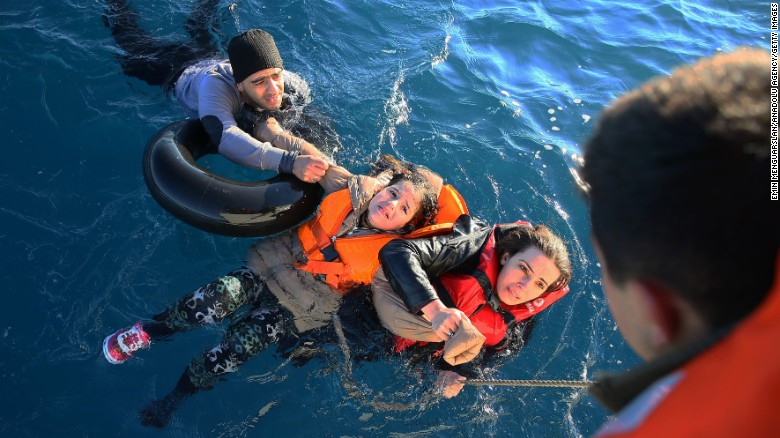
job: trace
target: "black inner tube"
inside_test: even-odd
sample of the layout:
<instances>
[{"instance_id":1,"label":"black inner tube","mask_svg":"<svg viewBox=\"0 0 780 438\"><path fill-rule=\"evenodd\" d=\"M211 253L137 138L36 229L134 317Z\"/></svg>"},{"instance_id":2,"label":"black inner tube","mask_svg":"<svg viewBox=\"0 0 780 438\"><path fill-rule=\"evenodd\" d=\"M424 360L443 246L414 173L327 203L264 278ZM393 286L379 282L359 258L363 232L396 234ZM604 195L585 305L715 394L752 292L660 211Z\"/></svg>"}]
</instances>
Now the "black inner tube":
<instances>
[{"instance_id":1,"label":"black inner tube","mask_svg":"<svg viewBox=\"0 0 780 438\"><path fill-rule=\"evenodd\" d=\"M167 211L184 222L207 232L236 237L252 237L269 236L296 226L312 215L322 199L323 189L317 184L304 183L292 175L279 175L264 181L250 183L233 180L211 173L197 165L196 161L205 155L217 153L216 146L212 144L200 120L186 120L173 123L161 129L149 142L145 150L143 168L145 182L154 199Z\"/></svg>"}]
</instances>

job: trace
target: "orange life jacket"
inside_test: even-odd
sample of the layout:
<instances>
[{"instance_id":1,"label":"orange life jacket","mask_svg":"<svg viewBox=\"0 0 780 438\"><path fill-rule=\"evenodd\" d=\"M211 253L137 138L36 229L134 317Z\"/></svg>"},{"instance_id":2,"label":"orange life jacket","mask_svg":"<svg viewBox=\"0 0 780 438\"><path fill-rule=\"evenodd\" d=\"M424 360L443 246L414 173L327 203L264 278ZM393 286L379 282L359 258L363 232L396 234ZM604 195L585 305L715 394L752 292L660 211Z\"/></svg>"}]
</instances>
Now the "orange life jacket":
<instances>
[{"instance_id":1,"label":"orange life jacket","mask_svg":"<svg viewBox=\"0 0 780 438\"><path fill-rule=\"evenodd\" d=\"M451 232L455 221L461 214L468 214L466 203L452 185L443 185L438 198L438 211L435 224L418 229L406 235L379 233L363 235L335 237L339 229L352 209L351 197L348 189L339 190L325 197L315 217L299 227L297 233L305 255L305 262L297 263L296 268L318 275L325 275L326 281L330 287L343 293L358 285L369 285L380 265L378 254L382 247L392 239L426 237Z\"/></svg>"}]
</instances>

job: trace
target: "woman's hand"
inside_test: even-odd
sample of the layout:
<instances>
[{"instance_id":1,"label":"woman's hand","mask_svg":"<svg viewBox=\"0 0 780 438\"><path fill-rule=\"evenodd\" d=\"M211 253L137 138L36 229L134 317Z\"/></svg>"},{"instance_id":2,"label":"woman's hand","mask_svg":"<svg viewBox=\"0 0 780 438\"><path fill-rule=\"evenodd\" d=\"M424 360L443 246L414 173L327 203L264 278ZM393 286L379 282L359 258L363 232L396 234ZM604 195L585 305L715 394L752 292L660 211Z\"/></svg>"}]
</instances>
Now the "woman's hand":
<instances>
[{"instance_id":1,"label":"woman's hand","mask_svg":"<svg viewBox=\"0 0 780 438\"><path fill-rule=\"evenodd\" d=\"M440 391L445 398L452 398L459 394L459 393L465 385L466 377L460 375L451 371L441 371L438 376L436 384L437 389Z\"/></svg>"},{"instance_id":2,"label":"woman's hand","mask_svg":"<svg viewBox=\"0 0 780 438\"><path fill-rule=\"evenodd\" d=\"M424 315L431 321L433 329L438 337L443 341L449 339L457 330L463 319L469 319L461 310L446 307L441 301L437 299L429 303L421 309Z\"/></svg>"}]
</instances>

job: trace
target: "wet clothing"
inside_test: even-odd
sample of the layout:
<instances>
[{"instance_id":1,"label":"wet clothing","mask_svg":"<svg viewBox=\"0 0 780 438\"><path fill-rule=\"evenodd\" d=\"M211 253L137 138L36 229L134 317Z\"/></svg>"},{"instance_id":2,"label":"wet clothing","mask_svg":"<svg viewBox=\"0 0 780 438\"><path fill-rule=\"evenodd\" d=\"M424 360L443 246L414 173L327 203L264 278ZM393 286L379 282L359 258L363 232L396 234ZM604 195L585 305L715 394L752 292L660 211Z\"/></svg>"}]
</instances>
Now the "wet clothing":
<instances>
[{"instance_id":1,"label":"wet clothing","mask_svg":"<svg viewBox=\"0 0 780 438\"><path fill-rule=\"evenodd\" d=\"M325 276L311 274L299 269L295 266L306 259L296 230L291 230L273 238L260 240L248 251L247 260L248 264L254 271L262 274L269 289L284 307L289 309L295 317L294 320L297 330L304 331L320 327L329 323L330 319L339 305L340 294L328 285ZM348 190L351 199L352 211L345 217L336 234L337 238L344 238L356 234L387 234L381 232L359 227L360 218L367 209L373 195L388 184L391 176L390 172L384 172L376 178L360 176L350 178ZM325 197L338 196L339 191Z\"/></svg>"},{"instance_id":2,"label":"wet clothing","mask_svg":"<svg viewBox=\"0 0 780 438\"><path fill-rule=\"evenodd\" d=\"M255 128L256 113L264 113L268 116L276 111L253 110L244 103L234 80L231 66L228 60L204 60L186 68L176 81L175 88L176 97L192 116L196 116L201 120L213 143L217 145L219 153L240 164L265 170L280 171L280 165L286 156L294 156L300 153L300 147L286 151L267 143L257 140L252 134ZM308 87L304 80L294 73L285 70L283 74L285 86L282 111L289 107L306 105L310 100ZM283 173L292 173L290 169Z\"/></svg>"},{"instance_id":3,"label":"wet clothing","mask_svg":"<svg viewBox=\"0 0 780 438\"><path fill-rule=\"evenodd\" d=\"M253 108L244 103L237 88L230 63L222 58L213 36L218 30L217 0L200 0L184 25L192 40L171 42L145 32L138 23L139 15L130 9L126 0L107 0L107 8L104 20L118 46L124 51L117 57L126 75L138 78L152 85L160 85L166 92L174 90L178 100L191 116L199 118L220 154L237 163L250 167L282 173L291 173L295 157L300 153L301 143L284 137L271 143L258 140L254 135L268 117L274 117L283 128L315 145L323 153L327 154L339 147L339 140L329 121L315 110L308 108L311 98L309 87L301 77L289 71L283 73L285 89L280 110L274 111Z\"/></svg>"},{"instance_id":4,"label":"wet clothing","mask_svg":"<svg viewBox=\"0 0 780 438\"><path fill-rule=\"evenodd\" d=\"M217 12L218 0L199 0L185 22L184 28L190 36L189 40L172 42L147 32L139 24L139 14L130 9L127 0L106 0L106 13L102 17L105 25L110 31L116 43L122 51L117 57L124 73L128 76L135 77L153 86L161 86L166 92L171 90L175 81L186 67L204 59L220 57L220 53L214 41L214 35L218 34L220 16Z\"/></svg>"},{"instance_id":5,"label":"wet clothing","mask_svg":"<svg viewBox=\"0 0 780 438\"><path fill-rule=\"evenodd\" d=\"M777 411L776 397L780 390L780 352L776 347L780 334L780 256L776 265L776 279L773 287L760 306L744 320L731 327L722 330L683 351L676 352L641 365L626 373L600 376L590 392L604 405L618 414L604 425L596 435L606 437L710 436L742 436L757 437L777 435L776 417Z\"/></svg>"},{"instance_id":6,"label":"wet clothing","mask_svg":"<svg viewBox=\"0 0 780 438\"><path fill-rule=\"evenodd\" d=\"M531 301L515 305L508 305L501 302L495 292L498 277L502 267L496 252L497 231L507 232L506 228L516 224L496 226L482 247L478 265L469 273L448 272L438 277L440 297L444 302L464 312L479 331L486 337L485 343L487 347L498 345L504 338L508 329L519 321L529 318L548 307L568 292L568 287L554 291L547 291Z\"/></svg>"},{"instance_id":7,"label":"wet clothing","mask_svg":"<svg viewBox=\"0 0 780 438\"><path fill-rule=\"evenodd\" d=\"M293 229L279 235L260 240L249 250L247 266L198 289L167 308L149 321L143 322L143 329L155 340L197 327L219 323L242 307L249 305L251 310L232 320L221 344L194 360L186 370L192 390L210 388L218 376L236 370L238 366L268 347L285 339L295 339L300 333L326 326L339 309L340 297L325 282L324 278L314 276L295 267L295 262L302 257L302 249ZM391 172L383 172L375 178L366 176L352 176L346 183L353 209L345 220L340 231L342 236L354 230L373 195L390 181Z\"/></svg>"},{"instance_id":8,"label":"wet clothing","mask_svg":"<svg viewBox=\"0 0 780 438\"><path fill-rule=\"evenodd\" d=\"M357 284L369 284L379 266L378 252L389 241L398 237L397 233L370 233L362 235L354 232L349 239L338 238L344 220L351 212L348 200L350 195L346 189L332 194L324 199L315 217L298 228L297 235L303 251L303 258L296 263L297 268L315 275L323 275L331 288L340 292L347 292Z\"/></svg>"},{"instance_id":9,"label":"wet clothing","mask_svg":"<svg viewBox=\"0 0 780 438\"><path fill-rule=\"evenodd\" d=\"M452 234L425 239L417 239L391 242L380 251L380 258L385 276L394 290L403 301L408 312L417 316L430 328L430 323L421 318L421 309L430 302L439 299L448 307L460 309L469 317L474 326L485 338L485 345L489 347L500 345L505 338L507 331L519 321L530 318L569 292L567 287L559 291L546 292L532 302L511 306L501 303L493 290L500 271L499 257L495 255L495 243L524 223L498 225L491 227L468 216L461 216L456 223ZM418 331L412 330L406 332L395 322L399 318L394 314L386 313L377 303L377 310L386 327L400 336L413 340L430 341L431 337L418 338ZM473 339L467 336L464 341Z\"/></svg>"},{"instance_id":10,"label":"wet clothing","mask_svg":"<svg viewBox=\"0 0 780 438\"><path fill-rule=\"evenodd\" d=\"M271 345L294 339L295 333L289 314L269 293L261 277L248 268L244 267L203 286L153 317L153 321L143 322L143 328L155 341L175 333L202 326L217 324L246 305L251 305L251 310L245 311L231 321L226 334L218 346L195 358L185 371L187 386L192 392L213 387L218 377L223 374L236 371L239 366Z\"/></svg>"},{"instance_id":11,"label":"wet clothing","mask_svg":"<svg viewBox=\"0 0 780 438\"><path fill-rule=\"evenodd\" d=\"M297 268L316 275L324 275L327 283L332 288L341 292L350 291L356 284L369 285L380 267L379 252L389 241L399 238L399 233L352 233L348 239L338 239L341 225L350 213L347 190L342 190L325 198L316 216L310 221L298 228L297 235L303 247L304 258L296 264ZM465 203L459 193L451 185L442 185L437 176L428 175L438 195L438 210L435 224L423 227L403 235L405 239L449 233L456 218L467 211ZM417 171L426 172L422 168Z\"/></svg>"},{"instance_id":12,"label":"wet clothing","mask_svg":"<svg viewBox=\"0 0 780 438\"><path fill-rule=\"evenodd\" d=\"M332 324L301 332L296 328L293 315L268 289L262 277L247 267L242 267L201 287L143 323L144 330L155 340L163 339L175 333L199 327L221 323L226 318L232 316L225 335L218 345L198 356L189 364L177 385L179 397L212 388L223 374L237 371L240 366L258 354L275 346L277 352L299 365L322 352L318 348L327 343L335 344L338 340ZM347 305L339 307L330 318L337 314L355 357L365 359L390 350L389 338L379 324L368 299L368 294L355 293L343 298Z\"/></svg>"}]
</instances>

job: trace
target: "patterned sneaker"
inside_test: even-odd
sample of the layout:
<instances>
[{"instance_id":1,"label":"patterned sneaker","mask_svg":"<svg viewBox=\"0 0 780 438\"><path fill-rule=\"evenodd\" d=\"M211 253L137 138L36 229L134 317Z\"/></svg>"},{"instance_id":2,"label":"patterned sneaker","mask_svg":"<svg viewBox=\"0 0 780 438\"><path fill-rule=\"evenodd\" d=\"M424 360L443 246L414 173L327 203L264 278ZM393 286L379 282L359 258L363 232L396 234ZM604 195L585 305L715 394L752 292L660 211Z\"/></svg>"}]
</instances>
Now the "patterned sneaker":
<instances>
[{"instance_id":1,"label":"patterned sneaker","mask_svg":"<svg viewBox=\"0 0 780 438\"><path fill-rule=\"evenodd\" d=\"M113 364L120 364L131 358L137 350L150 347L151 337L142 329L142 324L139 320L131 327L120 330L105 338L103 345L103 352L107 360Z\"/></svg>"}]
</instances>

